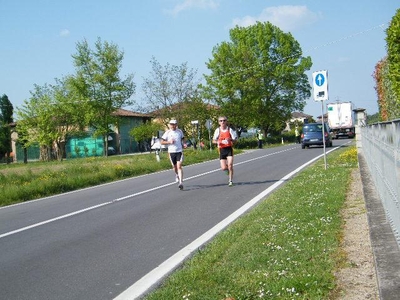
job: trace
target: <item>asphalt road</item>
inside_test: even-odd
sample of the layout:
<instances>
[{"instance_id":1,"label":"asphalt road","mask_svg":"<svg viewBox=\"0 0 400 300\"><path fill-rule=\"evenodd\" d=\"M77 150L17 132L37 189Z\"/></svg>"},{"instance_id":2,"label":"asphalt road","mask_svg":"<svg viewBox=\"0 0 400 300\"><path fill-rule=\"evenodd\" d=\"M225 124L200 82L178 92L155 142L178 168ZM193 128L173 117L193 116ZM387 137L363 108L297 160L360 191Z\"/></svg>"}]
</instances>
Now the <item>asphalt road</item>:
<instances>
[{"instance_id":1,"label":"asphalt road","mask_svg":"<svg viewBox=\"0 0 400 300\"><path fill-rule=\"evenodd\" d=\"M276 148L254 150L235 156L235 186L228 187L228 176L219 169L219 160L184 167L184 191L179 191L172 170L133 178L12 206L0 208L0 299L41 299L132 299L170 272L202 242L206 241L270 192L274 187L283 183L308 162L323 154L323 147L302 150L300 145L287 145ZM334 140L334 147L352 140ZM164 153L161 159L168 159Z\"/></svg>"}]
</instances>

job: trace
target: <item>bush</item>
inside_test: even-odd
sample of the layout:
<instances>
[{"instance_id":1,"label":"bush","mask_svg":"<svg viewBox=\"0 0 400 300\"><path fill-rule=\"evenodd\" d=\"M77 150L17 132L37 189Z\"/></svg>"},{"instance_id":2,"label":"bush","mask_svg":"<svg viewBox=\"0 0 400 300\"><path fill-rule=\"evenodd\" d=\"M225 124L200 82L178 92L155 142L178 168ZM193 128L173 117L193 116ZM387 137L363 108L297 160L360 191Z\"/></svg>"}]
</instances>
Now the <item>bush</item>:
<instances>
[{"instance_id":1,"label":"bush","mask_svg":"<svg viewBox=\"0 0 400 300\"><path fill-rule=\"evenodd\" d=\"M258 142L256 138L254 137L246 137L244 138L239 138L235 145L235 148L240 149L248 149L257 148L258 144Z\"/></svg>"},{"instance_id":2,"label":"bush","mask_svg":"<svg viewBox=\"0 0 400 300\"><path fill-rule=\"evenodd\" d=\"M286 132L282 134L282 136L284 140L285 143L294 143L296 142L294 132Z\"/></svg>"}]
</instances>

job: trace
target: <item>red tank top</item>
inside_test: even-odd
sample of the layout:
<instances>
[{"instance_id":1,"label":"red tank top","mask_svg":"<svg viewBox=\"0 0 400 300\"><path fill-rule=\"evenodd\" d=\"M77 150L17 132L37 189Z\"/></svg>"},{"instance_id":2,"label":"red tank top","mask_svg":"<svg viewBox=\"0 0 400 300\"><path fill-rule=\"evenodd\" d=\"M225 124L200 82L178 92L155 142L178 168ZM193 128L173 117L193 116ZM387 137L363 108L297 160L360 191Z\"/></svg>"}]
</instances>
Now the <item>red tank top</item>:
<instances>
[{"instance_id":1,"label":"red tank top","mask_svg":"<svg viewBox=\"0 0 400 300\"><path fill-rule=\"evenodd\" d=\"M219 133L218 142L219 148L233 147L233 144L231 140L230 128L229 127L225 130L227 131L223 131L222 129L219 129Z\"/></svg>"}]
</instances>

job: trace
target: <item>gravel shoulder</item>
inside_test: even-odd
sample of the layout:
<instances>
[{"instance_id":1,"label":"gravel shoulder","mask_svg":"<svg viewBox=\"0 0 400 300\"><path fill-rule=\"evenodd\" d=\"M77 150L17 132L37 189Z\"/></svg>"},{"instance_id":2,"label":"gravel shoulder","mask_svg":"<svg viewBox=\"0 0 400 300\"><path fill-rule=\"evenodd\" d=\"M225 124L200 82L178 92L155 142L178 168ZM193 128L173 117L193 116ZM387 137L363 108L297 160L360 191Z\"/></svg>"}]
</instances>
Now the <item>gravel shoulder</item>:
<instances>
[{"instance_id":1,"label":"gravel shoulder","mask_svg":"<svg viewBox=\"0 0 400 300\"><path fill-rule=\"evenodd\" d=\"M346 257L346 261L343 268L337 271L336 276L338 283L339 295L337 299L355 300L374 299L379 299L378 285L377 280L373 252L371 244L370 234L366 206L364 198L362 182L359 169L352 171L352 179L346 199L345 205L342 211L343 223L343 233L342 248Z\"/></svg>"}]
</instances>

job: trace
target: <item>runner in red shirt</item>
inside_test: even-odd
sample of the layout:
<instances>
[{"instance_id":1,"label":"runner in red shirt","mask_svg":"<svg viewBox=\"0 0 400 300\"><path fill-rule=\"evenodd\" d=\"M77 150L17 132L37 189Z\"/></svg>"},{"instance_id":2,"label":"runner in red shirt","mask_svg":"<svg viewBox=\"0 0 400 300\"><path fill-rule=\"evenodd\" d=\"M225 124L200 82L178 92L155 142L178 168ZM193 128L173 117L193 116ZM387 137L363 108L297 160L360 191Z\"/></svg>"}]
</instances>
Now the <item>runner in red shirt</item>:
<instances>
[{"instance_id":1,"label":"runner in red shirt","mask_svg":"<svg viewBox=\"0 0 400 300\"><path fill-rule=\"evenodd\" d=\"M216 144L219 150L220 161L221 169L227 173L229 177L228 185L233 187L233 145L237 140L237 134L232 128L228 127L227 120L226 116L219 116L218 121L220 126L215 131L213 137L213 143Z\"/></svg>"}]
</instances>

